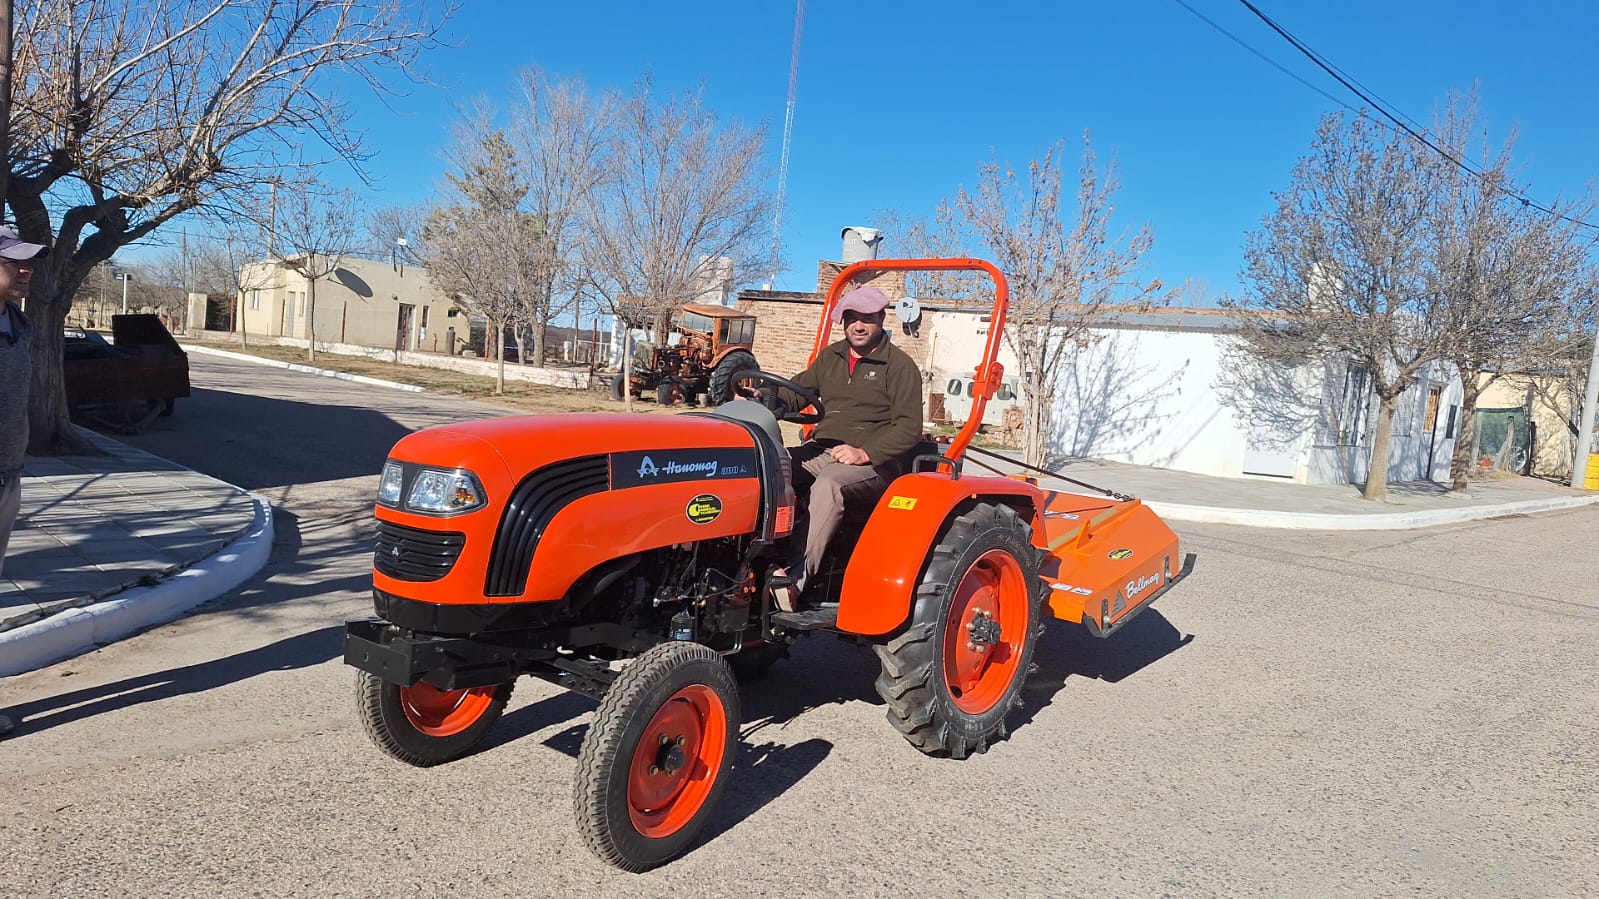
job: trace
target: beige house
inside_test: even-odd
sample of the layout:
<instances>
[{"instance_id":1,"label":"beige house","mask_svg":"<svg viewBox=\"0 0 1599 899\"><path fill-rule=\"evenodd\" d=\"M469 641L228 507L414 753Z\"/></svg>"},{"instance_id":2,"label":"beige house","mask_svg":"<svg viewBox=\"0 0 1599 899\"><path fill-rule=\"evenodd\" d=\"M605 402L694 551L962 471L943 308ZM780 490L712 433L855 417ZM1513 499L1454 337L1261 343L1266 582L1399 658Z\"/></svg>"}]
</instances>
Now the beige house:
<instances>
[{"instance_id":1,"label":"beige house","mask_svg":"<svg viewBox=\"0 0 1599 899\"><path fill-rule=\"evenodd\" d=\"M432 284L425 268L346 256L333 273L316 281L315 332L317 341L397 350L457 354L470 337L469 316ZM291 262L265 261L247 264L241 272L243 328L248 336L310 338L310 281L294 269Z\"/></svg>"},{"instance_id":2,"label":"beige house","mask_svg":"<svg viewBox=\"0 0 1599 899\"><path fill-rule=\"evenodd\" d=\"M1477 402L1479 410L1522 410L1535 429L1531 441L1533 450L1530 469L1532 474L1563 478L1570 477L1575 441L1567 423L1575 418L1573 403L1581 403L1581 397L1564 395L1557 379L1549 376L1516 374L1507 376L1484 386ZM1483 375L1482 380L1487 381L1489 376Z\"/></svg>"}]
</instances>

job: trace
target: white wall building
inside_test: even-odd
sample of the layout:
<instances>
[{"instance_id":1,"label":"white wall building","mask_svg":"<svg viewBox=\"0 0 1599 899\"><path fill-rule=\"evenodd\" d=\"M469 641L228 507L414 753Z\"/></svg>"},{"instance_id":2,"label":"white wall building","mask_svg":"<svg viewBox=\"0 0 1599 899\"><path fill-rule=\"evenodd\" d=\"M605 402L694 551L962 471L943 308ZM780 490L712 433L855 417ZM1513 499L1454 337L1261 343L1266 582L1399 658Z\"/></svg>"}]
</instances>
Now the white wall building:
<instances>
[{"instance_id":1,"label":"white wall building","mask_svg":"<svg viewBox=\"0 0 1599 899\"><path fill-rule=\"evenodd\" d=\"M1222 310L1167 310L1123 313L1091 333L1092 341L1066 361L1054 398L1055 427L1050 449L1058 455L1110 460L1229 477L1277 477L1312 484L1365 482L1378 406L1367 373L1339 365L1322 370L1272 371L1239 350L1234 319ZM1446 478L1458 424L1461 384L1449 366L1434 365L1423 371L1419 384L1401 396L1394 422L1388 481ZM971 313L929 312L930 352L922 363L948 414L959 421L970 407L970 375L987 337L987 323ZM985 424L1000 425L1006 407L1020 403L1020 370L1008 345L999 353L1007 387L987 408Z\"/></svg>"}]
</instances>

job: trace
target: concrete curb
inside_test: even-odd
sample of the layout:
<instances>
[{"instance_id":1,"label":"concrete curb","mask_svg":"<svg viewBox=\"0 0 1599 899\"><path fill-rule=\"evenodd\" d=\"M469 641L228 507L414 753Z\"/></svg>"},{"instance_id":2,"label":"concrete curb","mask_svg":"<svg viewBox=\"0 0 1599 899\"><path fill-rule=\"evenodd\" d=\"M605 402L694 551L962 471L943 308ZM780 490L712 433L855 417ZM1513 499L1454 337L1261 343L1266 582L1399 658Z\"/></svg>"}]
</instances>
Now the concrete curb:
<instances>
[{"instance_id":1,"label":"concrete curb","mask_svg":"<svg viewBox=\"0 0 1599 899\"><path fill-rule=\"evenodd\" d=\"M1573 508L1599 503L1599 495L1591 495L1508 502L1494 505L1408 512L1365 514L1305 513L1195 506L1151 501L1145 503L1160 516L1174 520L1284 529L1335 530L1397 530L1421 528L1513 514L1527 514Z\"/></svg>"},{"instance_id":2,"label":"concrete curb","mask_svg":"<svg viewBox=\"0 0 1599 899\"><path fill-rule=\"evenodd\" d=\"M299 372L411 392L426 392L423 387L380 379L317 368L312 366L286 362L198 345L182 344L182 348L187 352L192 352L286 369Z\"/></svg>"},{"instance_id":3,"label":"concrete curb","mask_svg":"<svg viewBox=\"0 0 1599 899\"><path fill-rule=\"evenodd\" d=\"M246 532L216 552L155 586L130 588L94 605L70 609L42 620L0 634L0 677L23 673L88 651L150 627L173 620L192 608L232 590L257 573L270 557L274 536L273 514L269 501L250 493L255 515Z\"/></svg>"}]
</instances>

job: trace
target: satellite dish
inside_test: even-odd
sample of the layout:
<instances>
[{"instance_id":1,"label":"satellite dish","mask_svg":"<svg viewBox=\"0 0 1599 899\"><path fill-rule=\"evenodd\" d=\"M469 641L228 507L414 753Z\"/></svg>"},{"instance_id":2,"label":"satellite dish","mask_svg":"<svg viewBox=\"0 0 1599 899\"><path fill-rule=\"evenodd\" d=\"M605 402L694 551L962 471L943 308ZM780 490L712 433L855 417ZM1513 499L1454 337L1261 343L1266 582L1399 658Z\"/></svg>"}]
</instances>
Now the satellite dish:
<instances>
[{"instance_id":1,"label":"satellite dish","mask_svg":"<svg viewBox=\"0 0 1599 899\"><path fill-rule=\"evenodd\" d=\"M900 323L903 333L913 337L919 336L919 324L921 317L921 310L918 302L910 297L897 301L895 308L895 314Z\"/></svg>"}]
</instances>

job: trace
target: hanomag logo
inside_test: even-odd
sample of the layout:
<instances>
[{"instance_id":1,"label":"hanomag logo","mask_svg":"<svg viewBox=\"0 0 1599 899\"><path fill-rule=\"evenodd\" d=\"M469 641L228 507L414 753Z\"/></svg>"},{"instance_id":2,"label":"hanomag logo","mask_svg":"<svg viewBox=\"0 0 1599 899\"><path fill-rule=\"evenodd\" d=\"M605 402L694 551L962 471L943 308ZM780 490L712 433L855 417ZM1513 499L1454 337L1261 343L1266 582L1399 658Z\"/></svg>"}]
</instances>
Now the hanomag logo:
<instances>
[{"instance_id":1,"label":"hanomag logo","mask_svg":"<svg viewBox=\"0 0 1599 899\"><path fill-rule=\"evenodd\" d=\"M723 509L723 504L719 497L711 494L700 494L693 498L686 507L685 512L690 521L697 524L708 524L719 517Z\"/></svg>"},{"instance_id":2,"label":"hanomag logo","mask_svg":"<svg viewBox=\"0 0 1599 899\"><path fill-rule=\"evenodd\" d=\"M639 478L653 478L664 472L668 475L682 475L699 474L708 478L717 475L719 464L716 460L704 461L678 462L671 459L657 466L651 457L646 455L643 459L637 473Z\"/></svg>"},{"instance_id":3,"label":"hanomag logo","mask_svg":"<svg viewBox=\"0 0 1599 899\"><path fill-rule=\"evenodd\" d=\"M1123 548L1115 550L1107 554L1108 558L1115 560L1127 559L1133 555L1133 550Z\"/></svg>"}]
</instances>

